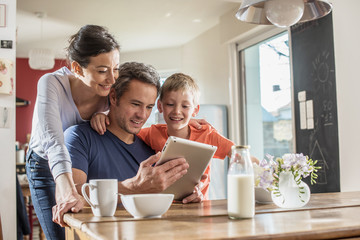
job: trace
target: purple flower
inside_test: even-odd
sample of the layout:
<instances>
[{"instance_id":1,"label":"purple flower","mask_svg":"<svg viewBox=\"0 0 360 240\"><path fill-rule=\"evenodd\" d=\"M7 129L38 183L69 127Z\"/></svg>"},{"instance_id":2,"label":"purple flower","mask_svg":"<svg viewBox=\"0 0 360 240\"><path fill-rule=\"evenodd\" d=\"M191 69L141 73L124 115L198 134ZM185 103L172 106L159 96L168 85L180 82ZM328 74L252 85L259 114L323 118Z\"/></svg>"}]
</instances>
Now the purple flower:
<instances>
[{"instance_id":1,"label":"purple flower","mask_svg":"<svg viewBox=\"0 0 360 240\"><path fill-rule=\"evenodd\" d=\"M263 168L269 168L269 166L270 166L268 161L265 159L264 159L260 161L259 166Z\"/></svg>"},{"instance_id":2,"label":"purple flower","mask_svg":"<svg viewBox=\"0 0 360 240\"><path fill-rule=\"evenodd\" d=\"M314 165L312 160L302 154L303 153L297 154L284 154L281 158L277 158L274 162L274 155L266 154L267 159L263 159L258 165L254 163L254 169L255 185L266 189L270 190L276 187L278 183L277 180L281 172L290 172L295 175L301 180L302 177L306 178L315 170Z\"/></svg>"}]
</instances>

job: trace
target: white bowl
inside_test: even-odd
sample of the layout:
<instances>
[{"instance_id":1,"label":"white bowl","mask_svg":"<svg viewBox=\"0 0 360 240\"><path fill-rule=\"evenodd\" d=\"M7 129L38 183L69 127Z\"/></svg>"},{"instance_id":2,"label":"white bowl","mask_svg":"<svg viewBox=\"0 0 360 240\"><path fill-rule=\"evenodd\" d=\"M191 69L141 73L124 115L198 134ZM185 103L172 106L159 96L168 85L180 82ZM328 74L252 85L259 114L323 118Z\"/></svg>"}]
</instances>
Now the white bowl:
<instances>
[{"instance_id":1,"label":"white bowl","mask_svg":"<svg viewBox=\"0 0 360 240\"><path fill-rule=\"evenodd\" d=\"M272 201L271 192L264 189L260 187L255 187L255 201L262 204L270 203L274 202Z\"/></svg>"},{"instance_id":2,"label":"white bowl","mask_svg":"<svg viewBox=\"0 0 360 240\"><path fill-rule=\"evenodd\" d=\"M167 211L171 205L175 194L133 194L131 195L121 195L121 200L123 205L128 212L135 218L152 218L159 217Z\"/></svg>"}]
</instances>

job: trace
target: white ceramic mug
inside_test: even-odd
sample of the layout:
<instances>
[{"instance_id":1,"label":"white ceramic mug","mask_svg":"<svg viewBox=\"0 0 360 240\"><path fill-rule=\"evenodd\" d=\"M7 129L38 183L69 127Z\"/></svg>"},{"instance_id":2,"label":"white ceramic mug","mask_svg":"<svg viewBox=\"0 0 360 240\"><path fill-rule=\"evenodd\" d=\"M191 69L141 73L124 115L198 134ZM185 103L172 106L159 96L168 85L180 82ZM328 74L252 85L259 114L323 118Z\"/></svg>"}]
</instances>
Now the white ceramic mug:
<instances>
[{"instance_id":1,"label":"white ceramic mug","mask_svg":"<svg viewBox=\"0 0 360 240\"><path fill-rule=\"evenodd\" d=\"M24 163L25 161L25 151L21 149L19 150L17 150L16 153L16 162L19 163Z\"/></svg>"},{"instance_id":2,"label":"white ceramic mug","mask_svg":"<svg viewBox=\"0 0 360 240\"><path fill-rule=\"evenodd\" d=\"M87 183L83 184L82 189L82 194L91 207L93 212L94 216L113 216L116 210L118 198L118 183L117 179L92 179ZM86 187L89 187L90 199L86 193Z\"/></svg>"}]
</instances>

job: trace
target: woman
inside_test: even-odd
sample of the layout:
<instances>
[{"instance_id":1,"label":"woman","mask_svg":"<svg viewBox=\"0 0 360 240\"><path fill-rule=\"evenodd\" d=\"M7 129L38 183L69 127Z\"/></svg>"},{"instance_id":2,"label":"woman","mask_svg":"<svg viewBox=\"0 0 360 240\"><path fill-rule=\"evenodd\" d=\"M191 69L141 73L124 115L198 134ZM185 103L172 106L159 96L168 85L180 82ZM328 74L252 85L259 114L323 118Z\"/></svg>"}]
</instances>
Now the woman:
<instances>
[{"instance_id":1,"label":"woman","mask_svg":"<svg viewBox=\"0 0 360 240\"><path fill-rule=\"evenodd\" d=\"M94 25L86 25L70 38L67 50L67 57L72 71L64 67L52 73L46 74L40 78L33 117L31 138L26 159L26 166L33 204L40 223L47 239L65 239L64 229L52 221L53 220L63 226L62 214L70 210L76 212L80 210L83 206L82 198L77 192L72 179L70 156L64 144L63 131L70 126L89 120L94 113L108 110L108 95L111 87L118 75L119 59L119 46L115 39L102 27Z\"/></svg>"}]
</instances>

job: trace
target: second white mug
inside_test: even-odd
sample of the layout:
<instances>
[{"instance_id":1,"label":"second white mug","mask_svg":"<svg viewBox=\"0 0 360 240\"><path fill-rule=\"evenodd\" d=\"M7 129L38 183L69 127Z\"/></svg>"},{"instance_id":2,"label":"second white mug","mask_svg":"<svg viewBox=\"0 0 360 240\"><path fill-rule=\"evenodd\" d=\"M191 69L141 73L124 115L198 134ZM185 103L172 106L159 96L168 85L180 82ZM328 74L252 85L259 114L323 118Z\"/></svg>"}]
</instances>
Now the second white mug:
<instances>
[{"instance_id":1,"label":"second white mug","mask_svg":"<svg viewBox=\"0 0 360 240\"><path fill-rule=\"evenodd\" d=\"M113 216L116 210L118 198L118 179L92 179L87 183L83 184L82 189L82 194L91 207L93 212L94 216ZM86 193L86 187L89 187L90 199Z\"/></svg>"}]
</instances>

